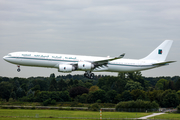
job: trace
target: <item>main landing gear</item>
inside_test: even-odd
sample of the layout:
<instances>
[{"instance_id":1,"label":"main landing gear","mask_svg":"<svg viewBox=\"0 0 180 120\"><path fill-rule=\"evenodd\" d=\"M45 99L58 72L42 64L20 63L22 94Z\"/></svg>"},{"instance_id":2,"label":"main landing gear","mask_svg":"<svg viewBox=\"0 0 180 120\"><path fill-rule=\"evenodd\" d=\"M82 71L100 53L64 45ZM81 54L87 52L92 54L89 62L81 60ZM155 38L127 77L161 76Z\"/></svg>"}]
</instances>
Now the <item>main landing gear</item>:
<instances>
[{"instance_id":1,"label":"main landing gear","mask_svg":"<svg viewBox=\"0 0 180 120\"><path fill-rule=\"evenodd\" d=\"M20 67L19 65L17 71L20 72Z\"/></svg>"},{"instance_id":2,"label":"main landing gear","mask_svg":"<svg viewBox=\"0 0 180 120\"><path fill-rule=\"evenodd\" d=\"M84 77L86 77L90 79L93 79L94 77L94 73L91 73L91 71L87 71L84 73Z\"/></svg>"}]
</instances>

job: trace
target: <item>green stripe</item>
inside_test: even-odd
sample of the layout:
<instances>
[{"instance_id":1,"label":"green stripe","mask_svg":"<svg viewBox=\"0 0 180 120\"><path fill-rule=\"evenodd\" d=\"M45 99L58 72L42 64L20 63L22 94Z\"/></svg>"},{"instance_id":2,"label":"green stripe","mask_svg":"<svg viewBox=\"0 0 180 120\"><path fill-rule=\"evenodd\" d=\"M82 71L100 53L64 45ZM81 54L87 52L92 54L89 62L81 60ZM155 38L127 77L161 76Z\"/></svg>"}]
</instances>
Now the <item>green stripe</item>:
<instances>
[{"instance_id":1,"label":"green stripe","mask_svg":"<svg viewBox=\"0 0 180 120\"><path fill-rule=\"evenodd\" d=\"M10 58L23 59L37 60L41 60L52 61L59 61L72 62L79 62L77 61L63 60L51 59L47 59L43 58L45 59L39 58L33 58L19 57L8 57Z\"/></svg>"}]
</instances>

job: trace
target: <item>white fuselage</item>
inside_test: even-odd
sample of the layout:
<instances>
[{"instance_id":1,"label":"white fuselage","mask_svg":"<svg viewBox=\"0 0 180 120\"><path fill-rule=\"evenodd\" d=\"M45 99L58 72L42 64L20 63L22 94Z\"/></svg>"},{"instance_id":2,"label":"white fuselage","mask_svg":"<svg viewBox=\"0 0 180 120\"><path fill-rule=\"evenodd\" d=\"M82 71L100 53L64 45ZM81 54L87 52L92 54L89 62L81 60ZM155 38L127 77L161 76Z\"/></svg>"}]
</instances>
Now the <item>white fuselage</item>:
<instances>
[{"instance_id":1,"label":"white fuselage","mask_svg":"<svg viewBox=\"0 0 180 120\"><path fill-rule=\"evenodd\" d=\"M3 57L3 59L11 63L18 65L29 66L42 67L55 68L59 68L59 65L70 65L75 64L79 62L91 62L89 63L96 61L110 59L107 57L102 57L86 56L76 55L58 54L45 53L33 52L12 52L14 53L9 53L8 55ZM133 59L116 59L118 60L109 61L107 65L98 66L90 71L98 72L102 71L117 72L122 72L139 71L153 68L161 66L162 65L152 65L160 61L152 60L145 60L141 59L137 60ZM87 70L76 69L81 71L85 71Z\"/></svg>"}]
</instances>

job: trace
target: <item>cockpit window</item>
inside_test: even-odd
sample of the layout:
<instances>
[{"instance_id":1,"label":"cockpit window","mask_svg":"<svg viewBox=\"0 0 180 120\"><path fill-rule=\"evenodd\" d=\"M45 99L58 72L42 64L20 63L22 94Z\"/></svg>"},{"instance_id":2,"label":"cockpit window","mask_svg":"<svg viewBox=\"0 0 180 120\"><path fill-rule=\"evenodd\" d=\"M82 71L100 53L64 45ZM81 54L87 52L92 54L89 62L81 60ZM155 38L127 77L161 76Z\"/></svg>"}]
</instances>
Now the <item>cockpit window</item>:
<instances>
[{"instance_id":1,"label":"cockpit window","mask_svg":"<svg viewBox=\"0 0 180 120\"><path fill-rule=\"evenodd\" d=\"M13 56L10 54L8 54L8 56Z\"/></svg>"}]
</instances>

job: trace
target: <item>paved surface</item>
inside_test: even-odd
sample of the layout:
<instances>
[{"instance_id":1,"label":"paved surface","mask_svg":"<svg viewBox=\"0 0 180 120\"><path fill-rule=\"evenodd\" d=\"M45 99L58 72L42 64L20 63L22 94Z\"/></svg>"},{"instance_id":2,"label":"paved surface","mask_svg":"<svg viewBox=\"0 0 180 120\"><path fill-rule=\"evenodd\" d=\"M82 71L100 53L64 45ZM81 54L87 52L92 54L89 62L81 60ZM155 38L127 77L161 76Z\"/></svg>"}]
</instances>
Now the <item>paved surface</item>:
<instances>
[{"instance_id":1,"label":"paved surface","mask_svg":"<svg viewBox=\"0 0 180 120\"><path fill-rule=\"evenodd\" d=\"M146 119L150 117L157 116L158 115L165 114L167 113L153 113L153 114L139 118L137 119Z\"/></svg>"}]
</instances>

